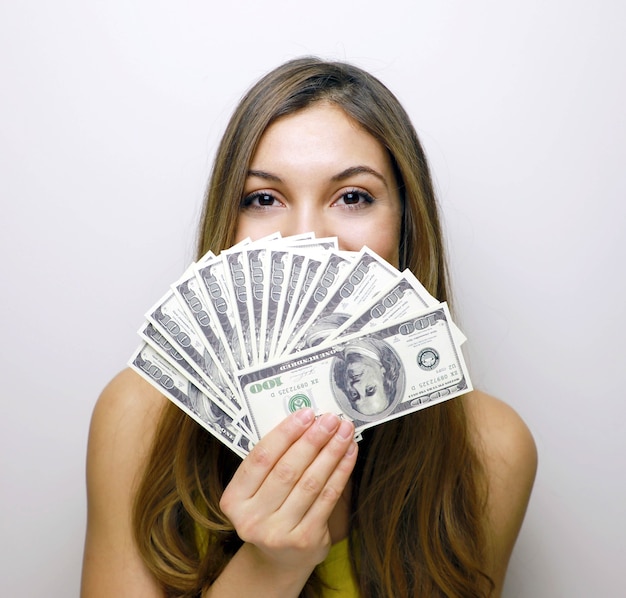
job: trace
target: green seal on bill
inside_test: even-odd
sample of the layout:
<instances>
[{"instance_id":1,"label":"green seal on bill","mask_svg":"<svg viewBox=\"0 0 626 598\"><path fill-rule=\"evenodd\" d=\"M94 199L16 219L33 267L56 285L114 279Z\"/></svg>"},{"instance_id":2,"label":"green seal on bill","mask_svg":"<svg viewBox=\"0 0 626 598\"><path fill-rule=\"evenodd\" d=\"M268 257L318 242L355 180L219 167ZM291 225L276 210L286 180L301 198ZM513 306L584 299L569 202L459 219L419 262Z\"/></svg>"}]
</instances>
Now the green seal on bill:
<instances>
[{"instance_id":1,"label":"green seal on bill","mask_svg":"<svg viewBox=\"0 0 626 598\"><path fill-rule=\"evenodd\" d=\"M312 406L312 402L306 394L296 394L291 397L288 402L288 409L290 413L292 413L298 410L303 408Z\"/></svg>"}]
</instances>

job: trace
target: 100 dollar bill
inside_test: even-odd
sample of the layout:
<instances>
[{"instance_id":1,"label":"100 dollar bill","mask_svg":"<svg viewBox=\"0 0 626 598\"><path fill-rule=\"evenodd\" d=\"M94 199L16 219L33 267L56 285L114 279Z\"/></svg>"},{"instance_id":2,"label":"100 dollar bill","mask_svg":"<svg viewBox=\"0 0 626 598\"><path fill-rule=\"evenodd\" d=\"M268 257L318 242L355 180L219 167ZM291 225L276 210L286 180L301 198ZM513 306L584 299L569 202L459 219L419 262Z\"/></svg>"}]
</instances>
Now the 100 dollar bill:
<instances>
[{"instance_id":1,"label":"100 dollar bill","mask_svg":"<svg viewBox=\"0 0 626 598\"><path fill-rule=\"evenodd\" d=\"M399 276L398 270L366 247L361 250L349 263L349 268L333 288L323 279L317 283L325 293L318 292L313 295L319 304L305 325L297 331L286 353L294 353L323 343L325 339L336 338L335 332L359 307L377 297L387 284ZM426 308L426 303L421 308Z\"/></svg>"},{"instance_id":2,"label":"100 dollar bill","mask_svg":"<svg viewBox=\"0 0 626 598\"><path fill-rule=\"evenodd\" d=\"M310 405L317 413L333 412L355 422L356 432L473 390L463 356L453 334L450 315L446 303L362 334L354 335L258 368L239 373L238 379L254 431L260 438L291 412Z\"/></svg>"},{"instance_id":3,"label":"100 dollar bill","mask_svg":"<svg viewBox=\"0 0 626 598\"><path fill-rule=\"evenodd\" d=\"M170 364L151 346L144 343L134 352L129 361L129 366L156 388L166 397L221 441L243 458L251 449L251 442L247 435L247 431L241 418L233 418L231 414L227 413L199 388L179 371Z\"/></svg>"}]
</instances>

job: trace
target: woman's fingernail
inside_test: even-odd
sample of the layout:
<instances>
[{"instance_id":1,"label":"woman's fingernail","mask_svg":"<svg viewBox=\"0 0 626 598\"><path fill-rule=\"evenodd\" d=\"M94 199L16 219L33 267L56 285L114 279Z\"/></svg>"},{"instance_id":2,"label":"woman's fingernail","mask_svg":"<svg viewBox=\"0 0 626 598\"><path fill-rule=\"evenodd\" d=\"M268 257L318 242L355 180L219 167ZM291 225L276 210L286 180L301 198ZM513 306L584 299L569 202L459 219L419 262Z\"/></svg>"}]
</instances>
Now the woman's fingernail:
<instances>
[{"instance_id":1,"label":"woman's fingernail","mask_svg":"<svg viewBox=\"0 0 626 598\"><path fill-rule=\"evenodd\" d=\"M353 426L349 421L343 420L340 425L337 431L337 435L342 439L346 439L353 435Z\"/></svg>"},{"instance_id":2,"label":"woman's fingernail","mask_svg":"<svg viewBox=\"0 0 626 598\"><path fill-rule=\"evenodd\" d=\"M335 431L337 427L339 420L338 416L332 413L328 413L323 415L319 418L318 423L322 430L327 433L331 433Z\"/></svg>"},{"instance_id":3,"label":"woman's fingernail","mask_svg":"<svg viewBox=\"0 0 626 598\"><path fill-rule=\"evenodd\" d=\"M356 442L353 441L349 446L345 454L348 458L349 457L353 455L357 448L357 446Z\"/></svg>"},{"instance_id":4,"label":"woman's fingernail","mask_svg":"<svg viewBox=\"0 0 626 598\"><path fill-rule=\"evenodd\" d=\"M296 411L295 414L296 419L303 425L307 425L311 423L315 416L313 409L308 407L306 408L302 408Z\"/></svg>"}]
</instances>

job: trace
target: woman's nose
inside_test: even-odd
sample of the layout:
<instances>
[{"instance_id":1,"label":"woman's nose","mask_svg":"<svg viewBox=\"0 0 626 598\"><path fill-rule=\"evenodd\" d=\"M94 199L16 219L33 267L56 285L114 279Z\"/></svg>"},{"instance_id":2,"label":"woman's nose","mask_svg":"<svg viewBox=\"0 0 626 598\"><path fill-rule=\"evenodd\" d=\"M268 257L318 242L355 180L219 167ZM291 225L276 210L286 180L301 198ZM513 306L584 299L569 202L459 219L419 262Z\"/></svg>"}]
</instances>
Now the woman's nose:
<instances>
[{"instance_id":1,"label":"woman's nose","mask_svg":"<svg viewBox=\"0 0 626 598\"><path fill-rule=\"evenodd\" d=\"M293 235L311 232L315 233L316 237L323 237L332 236L329 232L323 213L309 206L301 206L293 209L288 225L289 231L282 234L288 234Z\"/></svg>"}]
</instances>

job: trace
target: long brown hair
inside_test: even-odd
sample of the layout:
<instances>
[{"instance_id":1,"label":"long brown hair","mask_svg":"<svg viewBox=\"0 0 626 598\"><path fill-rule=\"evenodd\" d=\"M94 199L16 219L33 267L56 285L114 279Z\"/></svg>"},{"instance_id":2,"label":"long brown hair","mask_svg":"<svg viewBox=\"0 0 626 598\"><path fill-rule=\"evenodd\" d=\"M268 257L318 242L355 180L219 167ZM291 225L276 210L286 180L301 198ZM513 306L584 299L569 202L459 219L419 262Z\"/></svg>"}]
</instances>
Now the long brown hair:
<instances>
[{"instance_id":1,"label":"long brown hair","mask_svg":"<svg viewBox=\"0 0 626 598\"><path fill-rule=\"evenodd\" d=\"M363 598L418 596L474 597L487 596L493 584L483 570L485 547L483 523L486 497L481 462L471 443L462 402L452 400L373 428L364 433L353 478L349 542L352 565ZM375 78L355 66L305 57L286 63L262 78L242 99L228 125L217 153L204 204L198 244L199 256L210 249L216 252L232 245L248 167L264 130L274 121L323 99L339 106L388 150L399 183L403 209L399 268L409 268L433 295L443 301L449 299L445 260L439 216L426 159L410 119L393 94ZM136 496L134 518L135 538L146 563L170 596L196 596L215 580L242 542L218 506L221 495L241 460L173 405L167 405L161 420L150 458ZM318 596L322 582L315 572L300 595L308 597Z\"/></svg>"}]
</instances>

